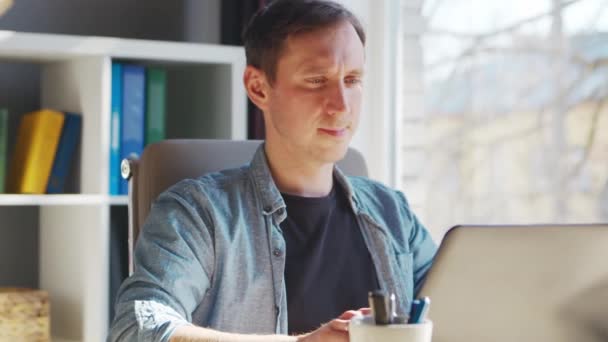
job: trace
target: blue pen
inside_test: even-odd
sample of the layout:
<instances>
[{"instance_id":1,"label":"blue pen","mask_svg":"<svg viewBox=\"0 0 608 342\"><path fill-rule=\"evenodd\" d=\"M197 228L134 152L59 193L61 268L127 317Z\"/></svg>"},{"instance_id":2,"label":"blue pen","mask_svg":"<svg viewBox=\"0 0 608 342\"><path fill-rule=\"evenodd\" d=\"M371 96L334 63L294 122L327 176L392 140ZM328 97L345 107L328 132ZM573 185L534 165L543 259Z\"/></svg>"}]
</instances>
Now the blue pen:
<instances>
[{"instance_id":1,"label":"blue pen","mask_svg":"<svg viewBox=\"0 0 608 342\"><path fill-rule=\"evenodd\" d=\"M409 322L408 323L412 324L416 324L424 322L430 306L430 298L426 297L421 298L421 299L413 301L410 316Z\"/></svg>"},{"instance_id":2,"label":"blue pen","mask_svg":"<svg viewBox=\"0 0 608 342\"><path fill-rule=\"evenodd\" d=\"M412 301L412 302L409 314L408 324L414 324L416 320L420 311L420 307L422 302L418 299L416 299Z\"/></svg>"},{"instance_id":3,"label":"blue pen","mask_svg":"<svg viewBox=\"0 0 608 342\"><path fill-rule=\"evenodd\" d=\"M423 297L422 300L422 306L420 310L419 316L417 322L418 323L423 323L426 319L430 306L430 298L428 297Z\"/></svg>"}]
</instances>

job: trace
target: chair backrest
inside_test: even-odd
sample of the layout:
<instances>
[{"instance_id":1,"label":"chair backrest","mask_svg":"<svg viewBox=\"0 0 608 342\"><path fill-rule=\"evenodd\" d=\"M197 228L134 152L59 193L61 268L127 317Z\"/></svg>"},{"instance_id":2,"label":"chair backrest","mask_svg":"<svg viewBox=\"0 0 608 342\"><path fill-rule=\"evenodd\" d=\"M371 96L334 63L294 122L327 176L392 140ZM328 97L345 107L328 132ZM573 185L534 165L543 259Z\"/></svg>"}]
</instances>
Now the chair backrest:
<instances>
[{"instance_id":1,"label":"chair backrest","mask_svg":"<svg viewBox=\"0 0 608 342\"><path fill-rule=\"evenodd\" d=\"M147 146L139 160L129 160L127 167L130 172L129 185L129 237L130 273L132 269L132 250L140 229L154 200L164 191L182 179L199 177L204 174L230 168L238 167L249 163L261 141L257 140L204 140L182 139L178 140L167 140ZM368 172L363 156L356 149L349 148L345 158L337 164L347 175L358 176L367 176Z\"/></svg>"}]
</instances>

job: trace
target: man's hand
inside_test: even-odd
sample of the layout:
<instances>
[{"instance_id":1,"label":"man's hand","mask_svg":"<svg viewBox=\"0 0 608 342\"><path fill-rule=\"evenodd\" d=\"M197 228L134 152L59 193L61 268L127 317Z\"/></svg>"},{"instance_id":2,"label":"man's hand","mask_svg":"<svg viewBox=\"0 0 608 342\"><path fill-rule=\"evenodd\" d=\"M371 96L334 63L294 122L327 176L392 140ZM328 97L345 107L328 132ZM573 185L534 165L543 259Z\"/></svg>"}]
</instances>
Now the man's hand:
<instances>
[{"instance_id":1,"label":"man's hand","mask_svg":"<svg viewBox=\"0 0 608 342\"><path fill-rule=\"evenodd\" d=\"M323 325L318 329L310 333L298 337L297 342L345 342L349 341L348 328L349 321L354 317L368 314L372 311L368 308L364 308L357 310L350 310L345 312L337 318Z\"/></svg>"}]
</instances>

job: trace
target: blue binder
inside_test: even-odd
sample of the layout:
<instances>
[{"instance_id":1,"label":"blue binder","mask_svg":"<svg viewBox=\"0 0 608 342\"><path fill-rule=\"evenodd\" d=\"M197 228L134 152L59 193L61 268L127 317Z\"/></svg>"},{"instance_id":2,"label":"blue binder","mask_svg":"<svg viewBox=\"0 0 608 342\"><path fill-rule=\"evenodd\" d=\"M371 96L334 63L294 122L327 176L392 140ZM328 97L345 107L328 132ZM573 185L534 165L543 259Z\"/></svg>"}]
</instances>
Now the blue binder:
<instances>
[{"instance_id":1,"label":"blue binder","mask_svg":"<svg viewBox=\"0 0 608 342\"><path fill-rule=\"evenodd\" d=\"M120 171L121 154L120 150L121 132L122 100L122 64L114 62L112 63L111 98L110 149L109 172L109 191L110 195L120 195L120 184L121 180Z\"/></svg>"},{"instance_id":2,"label":"blue binder","mask_svg":"<svg viewBox=\"0 0 608 342\"><path fill-rule=\"evenodd\" d=\"M65 193L65 185L74 161L75 153L80 142L82 119L80 115L69 113L65 113L65 118L63 127L49 179L46 192L52 194Z\"/></svg>"},{"instance_id":3,"label":"blue binder","mask_svg":"<svg viewBox=\"0 0 608 342\"><path fill-rule=\"evenodd\" d=\"M123 67L122 116L121 139L121 160L130 156L140 157L144 147L145 111L145 68L142 66L125 64ZM120 194L128 194L128 182L121 178L120 181Z\"/></svg>"}]
</instances>

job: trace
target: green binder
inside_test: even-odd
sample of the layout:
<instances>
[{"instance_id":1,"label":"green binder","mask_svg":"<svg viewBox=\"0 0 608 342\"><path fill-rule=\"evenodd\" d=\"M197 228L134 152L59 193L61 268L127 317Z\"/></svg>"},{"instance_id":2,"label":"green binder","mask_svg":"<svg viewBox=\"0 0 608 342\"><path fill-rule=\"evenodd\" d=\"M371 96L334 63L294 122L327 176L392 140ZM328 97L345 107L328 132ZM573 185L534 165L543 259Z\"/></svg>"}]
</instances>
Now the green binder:
<instances>
[{"instance_id":1,"label":"green binder","mask_svg":"<svg viewBox=\"0 0 608 342\"><path fill-rule=\"evenodd\" d=\"M165 127L166 105L166 71L159 68L148 68L146 78L147 82L146 87L146 101L145 132L145 145L160 141L165 139Z\"/></svg>"}]
</instances>

